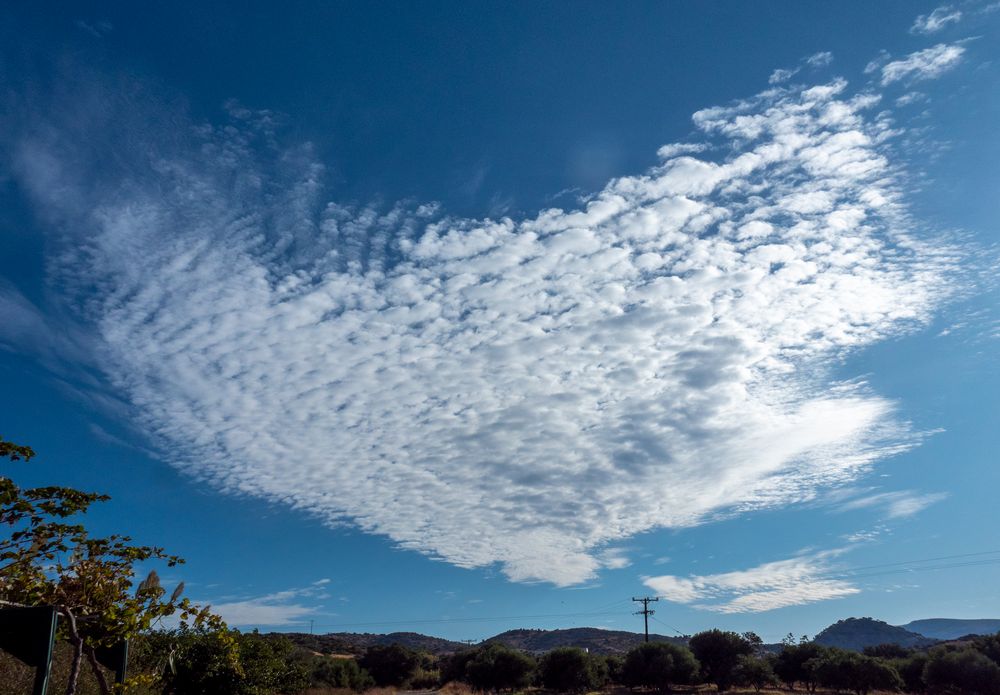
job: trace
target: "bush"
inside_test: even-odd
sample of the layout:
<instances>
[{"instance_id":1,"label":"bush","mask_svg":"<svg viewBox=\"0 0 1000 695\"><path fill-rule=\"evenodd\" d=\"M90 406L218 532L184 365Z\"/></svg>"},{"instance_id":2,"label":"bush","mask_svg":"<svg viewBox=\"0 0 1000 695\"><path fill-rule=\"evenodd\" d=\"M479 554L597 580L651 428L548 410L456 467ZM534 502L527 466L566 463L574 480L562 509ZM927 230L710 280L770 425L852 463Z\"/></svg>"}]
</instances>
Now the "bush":
<instances>
[{"instance_id":1,"label":"bush","mask_svg":"<svg viewBox=\"0 0 1000 695\"><path fill-rule=\"evenodd\" d=\"M582 692L602 686L608 671L603 659L595 659L582 649L574 647L562 647L550 651L541 658L538 668L541 683L545 688L559 692Z\"/></svg>"},{"instance_id":2,"label":"bush","mask_svg":"<svg viewBox=\"0 0 1000 695\"><path fill-rule=\"evenodd\" d=\"M363 691L374 686L375 682L369 673L360 667L354 659L336 658L319 656L313 658L309 664L310 668L310 678L313 685L327 686L337 688L350 689L359 692Z\"/></svg>"},{"instance_id":3,"label":"bush","mask_svg":"<svg viewBox=\"0 0 1000 695\"><path fill-rule=\"evenodd\" d=\"M691 651L686 648L663 642L643 643L626 654L622 670L622 683L630 687L643 686L666 690L673 684L686 684L694 682L700 666Z\"/></svg>"}]
</instances>

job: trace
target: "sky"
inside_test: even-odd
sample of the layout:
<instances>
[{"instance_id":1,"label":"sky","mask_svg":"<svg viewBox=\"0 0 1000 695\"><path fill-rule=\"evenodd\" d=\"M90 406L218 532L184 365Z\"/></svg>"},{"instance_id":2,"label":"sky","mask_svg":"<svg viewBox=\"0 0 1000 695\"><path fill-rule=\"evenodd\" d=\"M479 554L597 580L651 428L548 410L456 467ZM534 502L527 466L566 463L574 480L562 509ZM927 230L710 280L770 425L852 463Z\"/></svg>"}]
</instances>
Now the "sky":
<instances>
[{"instance_id":1,"label":"sky","mask_svg":"<svg viewBox=\"0 0 1000 695\"><path fill-rule=\"evenodd\" d=\"M196 3L37 3L0 9L0 436L36 448L38 459L8 472L21 484L68 484L113 496L86 517L95 533L124 532L187 558L163 575L243 629L423 633L474 641L513 627L643 629L632 597L659 596L650 630L671 636L712 628L756 631L769 641L816 632L842 617L870 616L897 624L928 617L1000 617L1000 544L996 539L1000 406L998 252L1000 208L1000 4L903 2L629 3L245 3L238 11Z\"/></svg>"}]
</instances>

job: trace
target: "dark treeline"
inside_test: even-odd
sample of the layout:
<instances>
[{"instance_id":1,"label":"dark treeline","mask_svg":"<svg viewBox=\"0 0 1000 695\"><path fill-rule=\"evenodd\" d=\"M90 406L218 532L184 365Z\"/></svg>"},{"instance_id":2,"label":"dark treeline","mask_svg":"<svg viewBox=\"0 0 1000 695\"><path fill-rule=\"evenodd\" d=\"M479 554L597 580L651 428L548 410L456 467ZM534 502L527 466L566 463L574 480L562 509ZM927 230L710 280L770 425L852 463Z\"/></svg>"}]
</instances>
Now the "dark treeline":
<instances>
[{"instance_id":1,"label":"dark treeline","mask_svg":"<svg viewBox=\"0 0 1000 695\"><path fill-rule=\"evenodd\" d=\"M357 656L318 653L282 635L229 632L225 639L209 630L155 631L134 640L129 692L162 695L256 695L366 691L376 687L430 691L456 683L476 692L514 692L534 687L557 693L583 693L615 687L664 692L700 685L722 692L737 687L759 691L780 687L801 692L836 692L866 695L875 691L928 694L1000 695L1000 635L974 637L917 651L886 644L859 653L805 641L786 641L778 652L767 653L756 635L710 630L690 637L687 647L659 641L641 645L622 655L595 655L574 647L561 647L536 657L496 642L452 654L437 656L398 645L372 646ZM29 692L30 672L7 657L0 659L0 695ZM54 686L65 677L70 654L62 649L53 666ZM96 685L82 680L79 693L97 693Z\"/></svg>"}]
</instances>

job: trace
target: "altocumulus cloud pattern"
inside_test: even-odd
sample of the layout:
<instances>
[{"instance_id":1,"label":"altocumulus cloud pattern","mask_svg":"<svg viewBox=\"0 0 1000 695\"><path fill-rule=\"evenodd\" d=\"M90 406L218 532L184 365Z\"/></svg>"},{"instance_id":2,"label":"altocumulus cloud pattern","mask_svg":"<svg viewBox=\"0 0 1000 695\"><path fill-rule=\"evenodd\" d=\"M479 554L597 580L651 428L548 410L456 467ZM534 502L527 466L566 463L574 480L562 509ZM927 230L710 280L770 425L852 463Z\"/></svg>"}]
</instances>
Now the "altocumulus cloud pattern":
<instances>
[{"instance_id":1,"label":"altocumulus cloud pattern","mask_svg":"<svg viewBox=\"0 0 1000 695\"><path fill-rule=\"evenodd\" d=\"M659 165L641 175L617 178L570 210L549 209L526 219L456 219L434 205L350 206L323 201L323 167L307 147L281 148L273 115L232 107L232 124L219 128L120 114L111 103L92 104L88 122L34 124L14 146L17 173L58 232L51 280L87 328L92 359L171 463L225 491L261 496L384 536L404 547L468 568L498 564L509 579L570 585L623 562L613 544L643 530L694 525L726 514L808 500L822 487L854 479L880 458L913 444L917 436L864 383L830 383L831 367L851 351L920 326L945 298L958 251L916 233L902 200L907 174L889 156L894 127L871 91L850 94L844 81L809 87L780 86L742 102L693 114L700 141L662 147ZM87 150L80 129L114 124L121 134L116 161Z\"/></svg>"}]
</instances>

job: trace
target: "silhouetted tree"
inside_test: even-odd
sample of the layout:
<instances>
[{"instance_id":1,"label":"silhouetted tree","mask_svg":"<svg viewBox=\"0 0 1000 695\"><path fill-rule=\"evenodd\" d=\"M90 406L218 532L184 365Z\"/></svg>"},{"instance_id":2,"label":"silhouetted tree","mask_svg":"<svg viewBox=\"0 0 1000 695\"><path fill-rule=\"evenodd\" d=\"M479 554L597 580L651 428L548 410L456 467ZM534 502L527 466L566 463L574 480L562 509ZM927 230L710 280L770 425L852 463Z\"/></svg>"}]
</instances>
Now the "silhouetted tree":
<instances>
[{"instance_id":1,"label":"silhouetted tree","mask_svg":"<svg viewBox=\"0 0 1000 695\"><path fill-rule=\"evenodd\" d=\"M743 635L733 632L726 632L715 629L695 634L689 641L690 648L701 667L701 674L704 680L715 683L720 692L727 690L733 682L735 671L741 656L751 654L754 650L755 645Z\"/></svg>"},{"instance_id":2,"label":"silhouetted tree","mask_svg":"<svg viewBox=\"0 0 1000 695\"><path fill-rule=\"evenodd\" d=\"M928 691L932 693L961 693L965 695L1000 695L1000 666L987 656L973 648L967 648L952 650L945 648L937 648L930 651L923 675Z\"/></svg>"},{"instance_id":3,"label":"silhouetted tree","mask_svg":"<svg viewBox=\"0 0 1000 695\"><path fill-rule=\"evenodd\" d=\"M690 684L696 679L699 669L699 664L689 649L666 642L652 642L639 645L628 652L622 667L622 683L630 687L651 687L667 691L672 684Z\"/></svg>"},{"instance_id":4,"label":"silhouetted tree","mask_svg":"<svg viewBox=\"0 0 1000 695\"><path fill-rule=\"evenodd\" d=\"M359 665L369 673L377 685L381 686L400 687L410 679L416 672L421 662L420 656L415 652L399 644L393 644L388 646L376 645L370 646L359 661Z\"/></svg>"},{"instance_id":5,"label":"silhouetted tree","mask_svg":"<svg viewBox=\"0 0 1000 695\"><path fill-rule=\"evenodd\" d=\"M603 659L598 661L582 649L574 647L561 647L548 652L539 660L538 669L541 683L545 688L559 692L582 692L602 686L607 672Z\"/></svg>"},{"instance_id":6,"label":"silhouetted tree","mask_svg":"<svg viewBox=\"0 0 1000 695\"><path fill-rule=\"evenodd\" d=\"M765 687L777 684L778 680L768 659L751 655L742 655L735 670L735 682L740 685L752 687L758 693Z\"/></svg>"},{"instance_id":7,"label":"silhouetted tree","mask_svg":"<svg viewBox=\"0 0 1000 695\"><path fill-rule=\"evenodd\" d=\"M466 665L466 681L474 688L481 691L492 691L509 690L529 686L535 666L535 660L524 653L501 644L491 644L478 650L474 657Z\"/></svg>"},{"instance_id":8,"label":"silhouetted tree","mask_svg":"<svg viewBox=\"0 0 1000 695\"><path fill-rule=\"evenodd\" d=\"M778 678L792 690L796 683L802 683L810 693L815 690L814 674L812 670L805 667L805 663L824 654L825 648L813 642L801 642L797 644L792 641L785 641L781 651L776 657L773 665L773 669Z\"/></svg>"}]
</instances>

